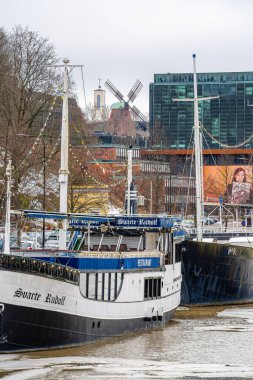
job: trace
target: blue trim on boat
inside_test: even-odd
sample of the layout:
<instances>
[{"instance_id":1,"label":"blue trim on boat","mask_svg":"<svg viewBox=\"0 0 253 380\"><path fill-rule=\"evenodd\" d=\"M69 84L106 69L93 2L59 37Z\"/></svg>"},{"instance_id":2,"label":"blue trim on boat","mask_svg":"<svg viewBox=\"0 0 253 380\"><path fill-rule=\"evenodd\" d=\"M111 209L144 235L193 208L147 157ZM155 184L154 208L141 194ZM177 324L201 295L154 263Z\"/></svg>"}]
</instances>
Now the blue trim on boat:
<instances>
[{"instance_id":1,"label":"blue trim on boat","mask_svg":"<svg viewBox=\"0 0 253 380\"><path fill-rule=\"evenodd\" d=\"M54 263L54 262L77 269L88 270L92 269L97 270L114 270L125 269L123 270L132 269L143 269L160 268L160 257L134 257L128 258L120 257L116 258L98 257L81 257L59 256L41 256L37 255L33 257L34 259L48 261Z\"/></svg>"},{"instance_id":2,"label":"blue trim on boat","mask_svg":"<svg viewBox=\"0 0 253 380\"><path fill-rule=\"evenodd\" d=\"M143 216L118 216L112 217L98 216L83 214L71 214L52 212L44 212L38 211L24 210L23 212L24 216L31 218L52 219L70 219L70 226L88 226L89 223L91 227L92 226L98 226L104 223L110 223L110 225L116 227L121 228L123 227L128 229L137 228L154 229L169 228L173 227L174 222L174 218L165 217Z\"/></svg>"}]
</instances>

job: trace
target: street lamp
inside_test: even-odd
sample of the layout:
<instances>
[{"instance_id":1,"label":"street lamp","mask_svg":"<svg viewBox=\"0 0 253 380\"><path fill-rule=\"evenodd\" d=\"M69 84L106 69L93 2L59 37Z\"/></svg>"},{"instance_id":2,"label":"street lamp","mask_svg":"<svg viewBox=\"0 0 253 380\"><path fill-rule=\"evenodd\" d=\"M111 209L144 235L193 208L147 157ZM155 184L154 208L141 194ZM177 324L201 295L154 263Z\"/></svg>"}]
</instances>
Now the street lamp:
<instances>
[{"instance_id":1,"label":"street lamp","mask_svg":"<svg viewBox=\"0 0 253 380\"><path fill-rule=\"evenodd\" d=\"M152 195L153 191L151 190L153 190L152 186L153 184L151 179L150 181L150 213L152 216L152 208L153 194Z\"/></svg>"},{"instance_id":2,"label":"street lamp","mask_svg":"<svg viewBox=\"0 0 253 380\"><path fill-rule=\"evenodd\" d=\"M43 210L46 211L46 149L45 142L44 138L42 138L43 146ZM43 218L43 222L42 239L42 247L45 248L45 218Z\"/></svg>"},{"instance_id":3,"label":"street lamp","mask_svg":"<svg viewBox=\"0 0 253 380\"><path fill-rule=\"evenodd\" d=\"M145 186L146 184L146 183L150 182L149 198L144 198L147 200L149 200L149 211L150 215L152 215L152 211L153 207L152 209L153 199L153 180L151 179L145 179ZM147 185L147 190L145 191L145 195L146 194L148 190L148 186ZM145 209L148 210L148 206L146 206Z\"/></svg>"}]
</instances>

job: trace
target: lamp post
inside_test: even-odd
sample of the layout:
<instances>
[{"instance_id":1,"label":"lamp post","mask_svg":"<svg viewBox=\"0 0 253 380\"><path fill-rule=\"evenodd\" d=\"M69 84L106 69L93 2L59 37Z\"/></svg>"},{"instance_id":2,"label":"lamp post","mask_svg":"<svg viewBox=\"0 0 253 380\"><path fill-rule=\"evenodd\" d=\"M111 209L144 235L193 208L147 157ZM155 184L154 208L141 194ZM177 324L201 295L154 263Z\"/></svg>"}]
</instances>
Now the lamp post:
<instances>
[{"instance_id":1,"label":"lamp post","mask_svg":"<svg viewBox=\"0 0 253 380\"><path fill-rule=\"evenodd\" d=\"M170 169L169 176L169 215L173 214L172 213L172 182L171 171Z\"/></svg>"},{"instance_id":2,"label":"lamp post","mask_svg":"<svg viewBox=\"0 0 253 380\"><path fill-rule=\"evenodd\" d=\"M151 179L150 182L150 213L152 216L152 210L153 196L153 184Z\"/></svg>"},{"instance_id":3,"label":"lamp post","mask_svg":"<svg viewBox=\"0 0 253 380\"><path fill-rule=\"evenodd\" d=\"M46 211L46 147L44 138L42 139L43 143L43 210ZM45 218L43 218L43 223L42 240L42 247L45 248Z\"/></svg>"},{"instance_id":4,"label":"lamp post","mask_svg":"<svg viewBox=\"0 0 253 380\"><path fill-rule=\"evenodd\" d=\"M145 179L145 195L148 194L148 183L150 183L149 192L149 197L145 198L148 202L149 200L149 207L147 204L145 208L146 212L148 212L148 207L149 209L149 214L152 215L153 209L153 180L151 179Z\"/></svg>"},{"instance_id":5,"label":"lamp post","mask_svg":"<svg viewBox=\"0 0 253 380\"><path fill-rule=\"evenodd\" d=\"M5 229L4 248L4 254L10 254L10 217L11 197L11 180L12 170L11 161L9 158L8 163L6 169L7 184L6 197L6 210Z\"/></svg>"}]
</instances>

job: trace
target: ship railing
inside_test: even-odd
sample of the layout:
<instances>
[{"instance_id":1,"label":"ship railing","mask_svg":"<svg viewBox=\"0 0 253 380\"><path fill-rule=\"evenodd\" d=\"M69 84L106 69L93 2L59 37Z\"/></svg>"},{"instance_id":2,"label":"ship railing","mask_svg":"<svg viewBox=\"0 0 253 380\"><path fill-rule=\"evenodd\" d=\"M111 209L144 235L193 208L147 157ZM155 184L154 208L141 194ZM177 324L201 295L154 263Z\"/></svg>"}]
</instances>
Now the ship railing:
<instances>
[{"instance_id":1,"label":"ship railing","mask_svg":"<svg viewBox=\"0 0 253 380\"><path fill-rule=\"evenodd\" d=\"M253 233L253 228L249 227L245 227L233 225L227 227L213 224L214 225L207 225L203 226L203 233L207 234L217 234L215 235L222 234L232 235L236 236L238 233L242 233L246 234L249 233ZM196 234L196 228L185 228L184 230L187 238L188 233L189 234Z\"/></svg>"},{"instance_id":2,"label":"ship railing","mask_svg":"<svg viewBox=\"0 0 253 380\"><path fill-rule=\"evenodd\" d=\"M63 255L67 257L74 257L80 253L82 251L78 250L69 250L49 249L32 249L34 250L26 249L11 249L11 254L26 257L32 257L36 256L40 257L41 261L44 257L57 257Z\"/></svg>"},{"instance_id":3,"label":"ship railing","mask_svg":"<svg viewBox=\"0 0 253 380\"><path fill-rule=\"evenodd\" d=\"M157 250L149 251L139 251L132 249L128 250L130 251L118 251L114 252L102 251L81 251L81 253L77 256L79 257L83 257L90 256L88 257L109 258L122 258L141 257L139 258L146 257L158 257L162 253L161 252Z\"/></svg>"},{"instance_id":4,"label":"ship railing","mask_svg":"<svg viewBox=\"0 0 253 380\"><path fill-rule=\"evenodd\" d=\"M79 270L60 264L52 263L37 259L25 257L2 254L0 256L0 268L24 272L33 273L43 276L50 277L61 280L73 283L79 285L79 277L80 273Z\"/></svg>"}]
</instances>

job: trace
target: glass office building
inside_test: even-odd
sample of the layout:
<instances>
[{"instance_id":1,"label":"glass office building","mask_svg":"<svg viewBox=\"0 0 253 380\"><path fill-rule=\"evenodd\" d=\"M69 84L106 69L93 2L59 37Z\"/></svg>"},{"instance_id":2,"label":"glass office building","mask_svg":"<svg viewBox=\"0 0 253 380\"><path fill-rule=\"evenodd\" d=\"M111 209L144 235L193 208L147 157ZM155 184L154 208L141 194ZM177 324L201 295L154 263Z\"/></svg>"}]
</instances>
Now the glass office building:
<instances>
[{"instance_id":1,"label":"glass office building","mask_svg":"<svg viewBox=\"0 0 253 380\"><path fill-rule=\"evenodd\" d=\"M231 146L237 145L243 142L253 134L253 72L224 72L222 73L201 73L197 74L198 87L198 97L220 96L218 98L210 100L204 100L199 102L199 119L201 124L210 134L204 132L203 139L203 147L212 149L223 148L215 139L226 145ZM154 74L154 83L150 83L150 145L158 148L181 149L193 148L194 107L193 102L182 102L180 99L193 98L193 73L177 73L169 74ZM252 139L242 148L253 148L253 139ZM179 99L175 101L172 99Z\"/></svg>"}]
</instances>

